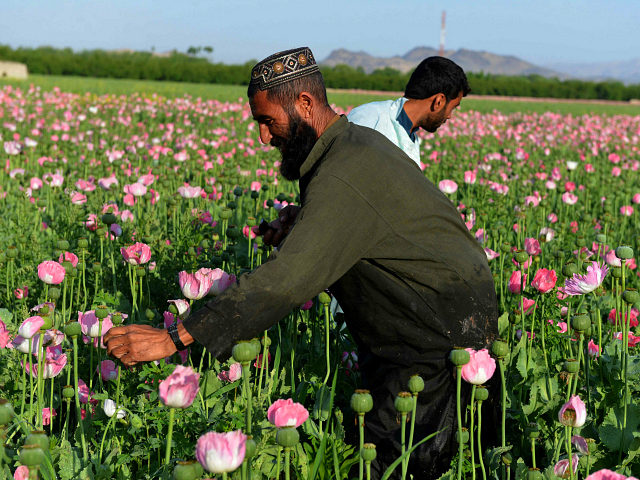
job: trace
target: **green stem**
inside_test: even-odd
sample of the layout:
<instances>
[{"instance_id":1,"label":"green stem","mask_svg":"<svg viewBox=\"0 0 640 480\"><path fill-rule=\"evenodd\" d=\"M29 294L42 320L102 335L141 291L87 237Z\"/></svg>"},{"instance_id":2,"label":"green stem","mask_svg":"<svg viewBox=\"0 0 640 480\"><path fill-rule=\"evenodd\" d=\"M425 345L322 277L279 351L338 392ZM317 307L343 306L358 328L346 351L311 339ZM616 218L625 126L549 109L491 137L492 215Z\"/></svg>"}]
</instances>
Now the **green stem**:
<instances>
[{"instance_id":1,"label":"green stem","mask_svg":"<svg viewBox=\"0 0 640 480\"><path fill-rule=\"evenodd\" d=\"M504 365L504 359L499 359L498 361L501 380L501 446L504 448L506 445L506 382L505 378Z\"/></svg>"},{"instance_id":2,"label":"green stem","mask_svg":"<svg viewBox=\"0 0 640 480\"><path fill-rule=\"evenodd\" d=\"M41 329L40 332L38 347L38 366L37 389L37 393L38 407L37 418L38 420L37 425L39 430L43 430L43 416L42 412L43 406L42 402L43 392L43 371L44 369L42 364L43 362L43 349L44 351L43 340L44 333Z\"/></svg>"},{"instance_id":3,"label":"green stem","mask_svg":"<svg viewBox=\"0 0 640 480\"><path fill-rule=\"evenodd\" d=\"M401 417L401 455L404 455L406 451L405 437L406 429L406 420L407 414L402 412ZM406 459L402 461L402 480L406 479L407 467Z\"/></svg>"},{"instance_id":4,"label":"green stem","mask_svg":"<svg viewBox=\"0 0 640 480\"><path fill-rule=\"evenodd\" d=\"M246 362L242 364L243 375L242 373L243 383L243 391L245 399L246 405L246 431L248 435L251 435L252 413L252 396L250 384L250 362Z\"/></svg>"},{"instance_id":5,"label":"green stem","mask_svg":"<svg viewBox=\"0 0 640 480\"><path fill-rule=\"evenodd\" d=\"M456 401L457 414L458 434L458 441L459 445L458 454L458 458L457 479L461 480L462 471L463 453L462 430L461 403L461 372L462 366L456 366Z\"/></svg>"},{"instance_id":6,"label":"green stem","mask_svg":"<svg viewBox=\"0 0 640 480\"><path fill-rule=\"evenodd\" d=\"M476 471L475 463L474 440L474 429L475 411L474 413L475 407L475 395L476 385L473 385L472 388L471 398L470 427L470 450L471 454L472 474L472 480L475 480L475 469Z\"/></svg>"},{"instance_id":7,"label":"green stem","mask_svg":"<svg viewBox=\"0 0 640 480\"><path fill-rule=\"evenodd\" d=\"M169 414L169 424L167 438L166 451L164 464L168 466L171 456L171 449L173 430L173 426L175 414L175 408L171 407Z\"/></svg>"},{"instance_id":8,"label":"green stem","mask_svg":"<svg viewBox=\"0 0 640 480\"><path fill-rule=\"evenodd\" d=\"M285 480L290 480L290 447L287 447L283 450L285 450Z\"/></svg>"},{"instance_id":9,"label":"green stem","mask_svg":"<svg viewBox=\"0 0 640 480\"><path fill-rule=\"evenodd\" d=\"M359 452L361 452L363 448L364 442L364 413L358 413L358 417L359 439ZM364 470L364 463L361 455L358 455L359 459L359 480L363 480Z\"/></svg>"},{"instance_id":10,"label":"green stem","mask_svg":"<svg viewBox=\"0 0 640 480\"><path fill-rule=\"evenodd\" d=\"M478 428L477 432L478 452L479 461L482 473L483 480L486 480L486 473L484 465L481 444L481 413L482 401L477 401L478 406L477 410L478 418ZM534 466L535 468L535 463Z\"/></svg>"},{"instance_id":11,"label":"green stem","mask_svg":"<svg viewBox=\"0 0 640 480\"><path fill-rule=\"evenodd\" d=\"M88 459L88 453L84 430L83 422L81 414L81 409L78 392L78 356L77 337L75 336L72 338L73 342L73 347L74 351L73 354L74 366L73 364L74 372L74 385L75 399L77 419L79 423L80 430L81 436L81 441L83 453L83 459L86 465ZM90 408L88 404L87 409Z\"/></svg>"}]
</instances>

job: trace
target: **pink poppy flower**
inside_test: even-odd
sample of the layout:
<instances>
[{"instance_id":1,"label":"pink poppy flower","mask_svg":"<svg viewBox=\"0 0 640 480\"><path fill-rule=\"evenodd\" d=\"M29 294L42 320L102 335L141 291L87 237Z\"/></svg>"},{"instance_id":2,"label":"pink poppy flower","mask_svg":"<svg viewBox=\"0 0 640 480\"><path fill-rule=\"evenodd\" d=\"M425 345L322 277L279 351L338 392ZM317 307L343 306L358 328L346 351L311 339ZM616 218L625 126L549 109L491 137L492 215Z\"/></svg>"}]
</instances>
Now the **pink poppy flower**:
<instances>
[{"instance_id":1,"label":"pink poppy flower","mask_svg":"<svg viewBox=\"0 0 640 480\"><path fill-rule=\"evenodd\" d=\"M201 187L197 186L189 186L188 184L178 188L177 190L181 197L189 199L199 197L203 191Z\"/></svg>"},{"instance_id":2,"label":"pink poppy flower","mask_svg":"<svg viewBox=\"0 0 640 480\"><path fill-rule=\"evenodd\" d=\"M44 425L49 425L51 421L51 418L57 416L57 412L55 409L51 409L47 407L48 408L43 408L42 413L43 426Z\"/></svg>"},{"instance_id":3,"label":"pink poppy flower","mask_svg":"<svg viewBox=\"0 0 640 480\"><path fill-rule=\"evenodd\" d=\"M270 406L267 412L267 417L269 421L278 428L285 427L298 427L304 423L308 418L309 414L303 405L293 401L292 399L278 399Z\"/></svg>"},{"instance_id":4,"label":"pink poppy flower","mask_svg":"<svg viewBox=\"0 0 640 480\"><path fill-rule=\"evenodd\" d=\"M634 209L632 206L626 205L628 206L621 206L620 209L620 213L624 216L629 216L633 215L634 211Z\"/></svg>"},{"instance_id":5,"label":"pink poppy flower","mask_svg":"<svg viewBox=\"0 0 640 480\"><path fill-rule=\"evenodd\" d=\"M112 360L103 360L97 368L97 372L102 376L103 381L113 381L117 379L118 375L118 368Z\"/></svg>"},{"instance_id":6,"label":"pink poppy flower","mask_svg":"<svg viewBox=\"0 0 640 480\"><path fill-rule=\"evenodd\" d=\"M625 477L627 476L612 471L607 469L601 469L589 475L585 480L631 480L632 477Z\"/></svg>"},{"instance_id":7,"label":"pink poppy flower","mask_svg":"<svg viewBox=\"0 0 640 480\"><path fill-rule=\"evenodd\" d=\"M16 468L16 469L13 476L14 480L28 480L29 478L29 471L28 467L23 465Z\"/></svg>"},{"instance_id":8,"label":"pink poppy flower","mask_svg":"<svg viewBox=\"0 0 640 480\"><path fill-rule=\"evenodd\" d=\"M182 270L179 274L179 284L184 296L189 299L196 300L200 299L207 295L212 287L214 282L211 277L200 272L192 274Z\"/></svg>"},{"instance_id":9,"label":"pink poppy flower","mask_svg":"<svg viewBox=\"0 0 640 480\"><path fill-rule=\"evenodd\" d=\"M576 195L569 192L565 192L562 196L562 200L565 204L569 205L573 205L577 203L578 199Z\"/></svg>"},{"instance_id":10,"label":"pink poppy flower","mask_svg":"<svg viewBox=\"0 0 640 480\"><path fill-rule=\"evenodd\" d=\"M521 293L522 284L526 285L527 279L527 275L525 274L523 275L520 270L515 270L511 275L508 284L509 291L512 293L517 294ZM524 275L524 280L522 279Z\"/></svg>"},{"instance_id":11,"label":"pink poppy flower","mask_svg":"<svg viewBox=\"0 0 640 480\"><path fill-rule=\"evenodd\" d=\"M18 299L24 299L28 297L28 286L25 285L20 288L15 289L13 293L17 300Z\"/></svg>"},{"instance_id":12,"label":"pink poppy flower","mask_svg":"<svg viewBox=\"0 0 640 480\"><path fill-rule=\"evenodd\" d=\"M44 319L39 316L33 316L24 320L19 328L18 333L21 337L25 339L29 339L33 337L40 329L44 324Z\"/></svg>"},{"instance_id":13,"label":"pink poppy flower","mask_svg":"<svg viewBox=\"0 0 640 480\"><path fill-rule=\"evenodd\" d=\"M74 254L70 252L65 252L60 255L58 261L61 265L64 261L68 261L72 264L73 268L77 266L79 260L77 256Z\"/></svg>"},{"instance_id":14,"label":"pink poppy flower","mask_svg":"<svg viewBox=\"0 0 640 480\"><path fill-rule=\"evenodd\" d=\"M557 275L555 270L542 268L537 271L531 283L533 287L537 289L541 293L547 293L555 287L557 280Z\"/></svg>"},{"instance_id":15,"label":"pink poppy flower","mask_svg":"<svg viewBox=\"0 0 640 480\"><path fill-rule=\"evenodd\" d=\"M149 246L143 243L138 242L126 248L122 247L121 249L121 253L125 261L132 265L142 265L146 263L150 260L151 255L151 251Z\"/></svg>"},{"instance_id":16,"label":"pink poppy flower","mask_svg":"<svg viewBox=\"0 0 640 480\"><path fill-rule=\"evenodd\" d=\"M458 188L458 187L457 183L452 180L446 179L439 182L438 186L441 191L446 194L452 194L456 192Z\"/></svg>"},{"instance_id":17,"label":"pink poppy flower","mask_svg":"<svg viewBox=\"0 0 640 480\"><path fill-rule=\"evenodd\" d=\"M496 368L496 362L489 354L488 349L483 349L476 351L470 348L465 349L470 355L470 359L468 363L462 367L462 378L469 383L476 385L480 385L486 383L493 375Z\"/></svg>"},{"instance_id":18,"label":"pink poppy flower","mask_svg":"<svg viewBox=\"0 0 640 480\"><path fill-rule=\"evenodd\" d=\"M600 355L600 349L599 345L595 344L595 342L591 339L588 344L588 354L593 357L601 356Z\"/></svg>"},{"instance_id":19,"label":"pink poppy flower","mask_svg":"<svg viewBox=\"0 0 640 480\"><path fill-rule=\"evenodd\" d=\"M477 179L477 172L474 170L468 170L464 172L464 182L467 184L475 184Z\"/></svg>"},{"instance_id":20,"label":"pink poppy flower","mask_svg":"<svg viewBox=\"0 0 640 480\"><path fill-rule=\"evenodd\" d=\"M637 327L639 323L638 319L639 311L634 307L632 307L628 314L625 311L624 319L625 323L628 320L631 327ZM608 320L611 324L615 324L616 318L617 313L615 308L612 308L608 315ZM618 321L622 320L622 315L619 315Z\"/></svg>"},{"instance_id":21,"label":"pink poppy flower","mask_svg":"<svg viewBox=\"0 0 640 480\"><path fill-rule=\"evenodd\" d=\"M159 389L159 396L164 405L174 408L187 408L192 404L199 390L199 379L200 375L194 371L191 367L185 367L181 365L177 365L174 370L167 378L160 382Z\"/></svg>"},{"instance_id":22,"label":"pink poppy flower","mask_svg":"<svg viewBox=\"0 0 640 480\"><path fill-rule=\"evenodd\" d=\"M222 473L231 472L237 469L242 463L245 457L247 436L243 434L240 430L223 433L210 432L203 435L197 440L195 457L204 469L211 473Z\"/></svg>"},{"instance_id":23,"label":"pink poppy flower","mask_svg":"<svg viewBox=\"0 0 640 480\"><path fill-rule=\"evenodd\" d=\"M144 196L147 192L147 187L140 183L129 184L124 186L123 190L124 190L125 194L129 194L135 197L140 197Z\"/></svg>"},{"instance_id":24,"label":"pink poppy flower","mask_svg":"<svg viewBox=\"0 0 640 480\"><path fill-rule=\"evenodd\" d=\"M230 366L229 371L223 371L218 374L218 378L223 381L228 382L234 382L242 377L242 367L240 363L235 363Z\"/></svg>"},{"instance_id":25,"label":"pink poppy flower","mask_svg":"<svg viewBox=\"0 0 640 480\"><path fill-rule=\"evenodd\" d=\"M569 459L561 459L554 467L554 474L561 478L570 478L569 469ZM574 478L577 471L578 466L579 458L577 454L573 454L572 457L571 469L572 467Z\"/></svg>"},{"instance_id":26,"label":"pink poppy flower","mask_svg":"<svg viewBox=\"0 0 640 480\"><path fill-rule=\"evenodd\" d=\"M571 278L565 280L564 288L564 292L569 295L580 295L592 292L594 290L600 286L608 271L607 265L602 265L594 261L591 266L587 267L587 275L574 274Z\"/></svg>"},{"instance_id":27,"label":"pink poppy flower","mask_svg":"<svg viewBox=\"0 0 640 480\"><path fill-rule=\"evenodd\" d=\"M632 332L628 332L628 346L631 347L635 347L639 342L640 344L640 336L635 336ZM618 332L614 334L614 339L622 341L622 332Z\"/></svg>"},{"instance_id":28,"label":"pink poppy flower","mask_svg":"<svg viewBox=\"0 0 640 480\"><path fill-rule=\"evenodd\" d=\"M567 403L566 402L560 410L558 416L560 423L566 426L577 427L583 426L586 420L587 413L585 404L578 395L572 395Z\"/></svg>"},{"instance_id":29,"label":"pink poppy flower","mask_svg":"<svg viewBox=\"0 0 640 480\"><path fill-rule=\"evenodd\" d=\"M541 252L541 250L539 242L537 239L529 237L530 238L526 238L524 242L525 250L529 255L539 255Z\"/></svg>"},{"instance_id":30,"label":"pink poppy flower","mask_svg":"<svg viewBox=\"0 0 640 480\"><path fill-rule=\"evenodd\" d=\"M66 272L64 268L60 263L53 261L45 261L40 263L38 267L38 276L40 280L47 284L52 285L58 285L64 280Z\"/></svg>"}]
</instances>

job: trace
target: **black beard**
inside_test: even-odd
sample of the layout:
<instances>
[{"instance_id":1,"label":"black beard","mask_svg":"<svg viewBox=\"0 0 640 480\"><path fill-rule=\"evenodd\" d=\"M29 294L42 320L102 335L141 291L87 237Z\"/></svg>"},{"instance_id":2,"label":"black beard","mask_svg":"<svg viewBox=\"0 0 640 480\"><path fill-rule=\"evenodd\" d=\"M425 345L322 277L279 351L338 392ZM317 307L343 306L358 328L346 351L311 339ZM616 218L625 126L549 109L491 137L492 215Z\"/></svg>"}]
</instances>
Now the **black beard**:
<instances>
[{"instance_id":1,"label":"black beard","mask_svg":"<svg viewBox=\"0 0 640 480\"><path fill-rule=\"evenodd\" d=\"M286 179L292 181L300 178L300 169L306 159L311 151L317 140L317 134L313 127L306 122L295 112L289 115L289 129L287 138L279 137L272 138L270 144L279 149L282 159L280 167L280 173Z\"/></svg>"}]
</instances>

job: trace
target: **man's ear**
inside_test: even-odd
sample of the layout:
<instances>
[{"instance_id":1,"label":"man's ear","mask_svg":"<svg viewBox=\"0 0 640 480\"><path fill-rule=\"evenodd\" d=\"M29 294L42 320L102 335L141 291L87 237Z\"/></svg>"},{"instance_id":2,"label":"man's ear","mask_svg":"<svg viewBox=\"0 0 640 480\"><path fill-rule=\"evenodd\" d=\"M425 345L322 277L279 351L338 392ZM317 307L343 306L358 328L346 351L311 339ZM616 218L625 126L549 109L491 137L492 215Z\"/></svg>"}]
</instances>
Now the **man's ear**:
<instances>
[{"instance_id":1,"label":"man's ear","mask_svg":"<svg viewBox=\"0 0 640 480\"><path fill-rule=\"evenodd\" d=\"M315 105L315 99L309 92L303 91L298 96L296 100L296 108L301 117L307 119L311 117L312 112Z\"/></svg>"},{"instance_id":2,"label":"man's ear","mask_svg":"<svg viewBox=\"0 0 640 480\"><path fill-rule=\"evenodd\" d=\"M436 93L432 98L431 107L431 111L434 112L438 112L442 110L446 107L446 96L442 93Z\"/></svg>"}]
</instances>

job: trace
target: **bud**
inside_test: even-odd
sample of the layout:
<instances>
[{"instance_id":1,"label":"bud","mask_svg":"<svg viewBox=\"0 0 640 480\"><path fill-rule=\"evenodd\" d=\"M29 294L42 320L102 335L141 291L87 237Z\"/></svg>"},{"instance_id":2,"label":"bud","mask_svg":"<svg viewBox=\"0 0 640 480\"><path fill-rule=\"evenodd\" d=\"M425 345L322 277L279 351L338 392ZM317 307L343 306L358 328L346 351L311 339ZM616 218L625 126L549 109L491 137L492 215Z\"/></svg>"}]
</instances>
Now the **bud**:
<instances>
[{"instance_id":1,"label":"bud","mask_svg":"<svg viewBox=\"0 0 640 480\"><path fill-rule=\"evenodd\" d=\"M228 201L226 207L231 210L235 210L237 207L237 205L235 201Z\"/></svg>"},{"instance_id":2,"label":"bud","mask_svg":"<svg viewBox=\"0 0 640 480\"><path fill-rule=\"evenodd\" d=\"M245 458L251 458L255 455L257 447L257 445L255 441L251 435L249 435L246 440L245 445Z\"/></svg>"},{"instance_id":3,"label":"bud","mask_svg":"<svg viewBox=\"0 0 640 480\"><path fill-rule=\"evenodd\" d=\"M143 277L146 275L146 271L145 267L141 266L139 266L135 269L135 273L137 277Z\"/></svg>"},{"instance_id":4,"label":"bud","mask_svg":"<svg viewBox=\"0 0 640 480\"><path fill-rule=\"evenodd\" d=\"M276 197L276 199L280 202L282 202L286 200L287 198L287 196L283 193L279 193Z\"/></svg>"},{"instance_id":5,"label":"bud","mask_svg":"<svg viewBox=\"0 0 640 480\"><path fill-rule=\"evenodd\" d=\"M323 291L318 295L318 299L321 304L324 305L328 305L331 303L331 299L330 295Z\"/></svg>"},{"instance_id":6,"label":"bud","mask_svg":"<svg viewBox=\"0 0 640 480\"><path fill-rule=\"evenodd\" d=\"M173 480L194 480L198 478L202 475L200 463L193 461L178 461L173 471ZM200 467L200 471L196 466L196 463Z\"/></svg>"},{"instance_id":7,"label":"bud","mask_svg":"<svg viewBox=\"0 0 640 480\"><path fill-rule=\"evenodd\" d=\"M282 427L284 428L279 428L276 434L276 442L281 446L286 448L290 448L296 446L299 441L299 433L295 427Z\"/></svg>"},{"instance_id":8,"label":"bud","mask_svg":"<svg viewBox=\"0 0 640 480\"><path fill-rule=\"evenodd\" d=\"M366 462L371 462L375 459L377 455L376 448L375 444L369 443L364 443L362 448L360 452L362 459Z\"/></svg>"},{"instance_id":9,"label":"bud","mask_svg":"<svg viewBox=\"0 0 640 480\"><path fill-rule=\"evenodd\" d=\"M102 272L102 266L100 263L96 262L94 262L92 266L92 268L93 272L98 274Z\"/></svg>"},{"instance_id":10,"label":"bud","mask_svg":"<svg viewBox=\"0 0 640 480\"><path fill-rule=\"evenodd\" d=\"M18 255L18 249L14 246L9 246L6 251L6 254L7 258L15 259Z\"/></svg>"},{"instance_id":11,"label":"bud","mask_svg":"<svg viewBox=\"0 0 640 480\"><path fill-rule=\"evenodd\" d=\"M152 310L148 308L145 311L145 317L150 321L154 319L155 317L155 312Z\"/></svg>"},{"instance_id":12,"label":"bud","mask_svg":"<svg viewBox=\"0 0 640 480\"><path fill-rule=\"evenodd\" d=\"M123 321L122 313L118 312L116 312L112 314L111 319L114 326L122 325Z\"/></svg>"},{"instance_id":13,"label":"bud","mask_svg":"<svg viewBox=\"0 0 640 480\"><path fill-rule=\"evenodd\" d=\"M413 408L414 401L410 392L400 392L396 398L395 397L394 405L396 409L399 413L404 414L411 412Z\"/></svg>"},{"instance_id":14,"label":"bud","mask_svg":"<svg viewBox=\"0 0 640 480\"><path fill-rule=\"evenodd\" d=\"M501 460L503 464L508 466L511 465L512 461L512 456L508 451L501 456Z\"/></svg>"},{"instance_id":15,"label":"bud","mask_svg":"<svg viewBox=\"0 0 640 480\"><path fill-rule=\"evenodd\" d=\"M104 305L100 305L102 306L97 306L95 309L95 316L99 319L103 319L107 317L109 313L108 311L108 307Z\"/></svg>"},{"instance_id":16,"label":"bud","mask_svg":"<svg viewBox=\"0 0 640 480\"><path fill-rule=\"evenodd\" d=\"M243 195L243 189L239 186L238 186L234 188L233 191L234 196L239 197Z\"/></svg>"},{"instance_id":17,"label":"bud","mask_svg":"<svg viewBox=\"0 0 640 480\"><path fill-rule=\"evenodd\" d=\"M88 247L88 242L87 238L83 237L81 237L78 241L78 247L81 249L87 249Z\"/></svg>"},{"instance_id":18,"label":"bud","mask_svg":"<svg viewBox=\"0 0 640 480\"><path fill-rule=\"evenodd\" d=\"M220 214L220 218L224 220L227 219L231 218L232 214L232 212L230 209L226 208L223 208Z\"/></svg>"},{"instance_id":19,"label":"bud","mask_svg":"<svg viewBox=\"0 0 640 480\"><path fill-rule=\"evenodd\" d=\"M535 468L530 468L527 473L527 480L540 480L544 478L542 473L541 473L539 469Z\"/></svg>"},{"instance_id":20,"label":"bud","mask_svg":"<svg viewBox=\"0 0 640 480\"><path fill-rule=\"evenodd\" d=\"M60 289L56 287L53 287L49 289L49 296L51 300L55 301L59 299L61 294L61 293Z\"/></svg>"},{"instance_id":21,"label":"bud","mask_svg":"<svg viewBox=\"0 0 640 480\"><path fill-rule=\"evenodd\" d=\"M597 243L601 244L605 244L607 240L606 234L600 233L598 234L596 234L595 239Z\"/></svg>"},{"instance_id":22,"label":"bud","mask_svg":"<svg viewBox=\"0 0 640 480\"><path fill-rule=\"evenodd\" d=\"M40 331L43 332L53 327L53 321L51 317L52 316L47 315L41 317L44 321L43 325L41 326Z\"/></svg>"},{"instance_id":23,"label":"bud","mask_svg":"<svg viewBox=\"0 0 640 480\"><path fill-rule=\"evenodd\" d=\"M500 249L502 253L509 253L511 250L511 245L510 245L507 243L503 243L500 245Z\"/></svg>"},{"instance_id":24,"label":"bud","mask_svg":"<svg viewBox=\"0 0 640 480\"><path fill-rule=\"evenodd\" d=\"M268 347L271 345L271 341L270 337L266 336L263 336L260 340L261 344Z\"/></svg>"},{"instance_id":25,"label":"bud","mask_svg":"<svg viewBox=\"0 0 640 480\"><path fill-rule=\"evenodd\" d=\"M622 278L622 268L620 267L612 267L611 269L611 273L613 277L618 279Z\"/></svg>"},{"instance_id":26,"label":"bud","mask_svg":"<svg viewBox=\"0 0 640 480\"><path fill-rule=\"evenodd\" d=\"M250 195L252 199L257 200L259 197L259 192L255 191L251 191Z\"/></svg>"},{"instance_id":27,"label":"bud","mask_svg":"<svg viewBox=\"0 0 640 480\"><path fill-rule=\"evenodd\" d=\"M70 399L74 397L75 393L74 387L70 385L68 385L64 387L62 392L63 398Z\"/></svg>"},{"instance_id":28,"label":"bud","mask_svg":"<svg viewBox=\"0 0 640 480\"><path fill-rule=\"evenodd\" d=\"M460 367L467 364L470 360L470 356L468 352L461 348L454 348L450 353L449 358L452 363L456 366Z\"/></svg>"},{"instance_id":29,"label":"bud","mask_svg":"<svg viewBox=\"0 0 640 480\"><path fill-rule=\"evenodd\" d=\"M359 414L363 414L368 412L372 410L373 406L373 398L368 390L360 389L356 389L352 395L350 401L350 406L355 412Z\"/></svg>"},{"instance_id":30,"label":"bud","mask_svg":"<svg viewBox=\"0 0 640 480\"><path fill-rule=\"evenodd\" d=\"M420 376L416 374L417 375L412 375L409 380L408 385L409 391L413 394L417 394L423 391L425 387L425 385L424 380Z\"/></svg>"},{"instance_id":31,"label":"bud","mask_svg":"<svg viewBox=\"0 0 640 480\"><path fill-rule=\"evenodd\" d=\"M61 240L58 240L56 245L59 250L67 251L69 249L70 245L68 241L63 239L59 239Z\"/></svg>"}]
</instances>

